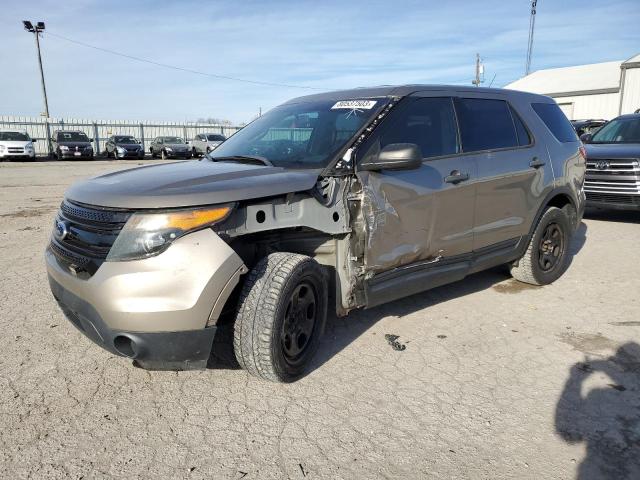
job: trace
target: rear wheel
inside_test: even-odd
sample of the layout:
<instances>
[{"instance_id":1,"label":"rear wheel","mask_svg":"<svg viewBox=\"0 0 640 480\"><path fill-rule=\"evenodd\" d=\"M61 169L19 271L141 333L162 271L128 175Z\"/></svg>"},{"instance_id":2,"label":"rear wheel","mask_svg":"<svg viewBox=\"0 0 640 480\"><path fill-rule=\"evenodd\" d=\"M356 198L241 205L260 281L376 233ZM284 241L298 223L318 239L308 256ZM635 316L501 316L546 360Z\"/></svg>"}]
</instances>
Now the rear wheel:
<instances>
[{"instance_id":1,"label":"rear wheel","mask_svg":"<svg viewBox=\"0 0 640 480\"><path fill-rule=\"evenodd\" d=\"M272 254L262 259L249 274L243 287L234 328L234 351L239 364L252 375L275 382L291 382L303 375L317 349L326 320L328 302L326 277L322 268L315 260L307 256L282 252Z\"/></svg>"},{"instance_id":2,"label":"rear wheel","mask_svg":"<svg viewBox=\"0 0 640 480\"><path fill-rule=\"evenodd\" d=\"M569 243L571 238L572 227L570 218L564 210L554 207L549 207L541 217L523 257L510 266L512 276L519 281L535 285L545 285L554 282L566 271L567 265Z\"/></svg>"}]
</instances>

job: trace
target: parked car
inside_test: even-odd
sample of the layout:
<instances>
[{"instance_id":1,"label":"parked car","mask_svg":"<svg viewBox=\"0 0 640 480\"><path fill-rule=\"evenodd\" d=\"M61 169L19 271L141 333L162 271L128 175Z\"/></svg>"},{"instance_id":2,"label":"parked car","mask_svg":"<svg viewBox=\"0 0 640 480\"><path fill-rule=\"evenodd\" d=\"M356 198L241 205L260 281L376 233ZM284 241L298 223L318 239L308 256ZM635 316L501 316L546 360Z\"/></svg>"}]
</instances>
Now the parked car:
<instances>
[{"instance_id":1,"label":"parked car","mask_svg":"<svg viewBox=\"0 0 640 480\"><path fill-rule=\"evenodd\" d=\"M187 143L181 137L167 136L159 136L154 139L150 146L151 157L156 159L159 155L162 159L175 158L191 158L191 151Z\"/></svg>"},{"instance_id":2,"label":"parked car","mask_svg":"<svg viewBox=\"0 0 640 480\"><path fill-rule=\"evenodd\" d=\"M199 156L205 153L209 153L219 146L223 142L227 139L225 136L221 134L205 133L195 135L191 143L193 157Z\"/></svg>"},{"instance_id":3,"label":"parked car","mask_svg":"<svg viewBox=\"0 0 640 480\"><path fill-rule=\"evenodd\" d=\"M68 131L60 130L53 133L51 140L51 148L54 158L58 159L73 158L83 158L93 160L94 156L94 151L91 143L94 139L90 139L83 131Z\"/></svg>"},{"instance_id":4,"label":"parked car","mask_svg":"<svg viewBox=\"0 0 640 480\"><path fill-rule=\"evenodd\" d=\"M594 134L584 134L581 138L586 145L587 169L585 184L585 189L588 205L599 208L640 210L640 114L629 114L617 117L609 122Z\"/></svg>"},{"instance_id":5,"label":"parked car","mask_svg":"<svg viewBox=\"0 0 640 480\"><path fill-rule=\"evenodd\" d=\"M533 94L499 89L410 85L338 91L298 98L276 107L229 138L205 159L152 166L112 173L75 184L65 194L46 255L50 289L71 322L85 335L110 352L133 359L143 368L164 369L205 368L216 333L233 325L235 355L240 365L252 374L271 381L291 381L303 375L318 346L329 309L342 316L357 308L369 308L460 279L471 273L506 263L516 280L541 286L557 280L567 268L572 234L580 223L585 201L582 190L585 168L582 146L569 122L552 98Z\"/></svg>"},{"instance_id":6,"label":"parked car","mask_svg":"<svg viewBox=\"0 0 640 480\"><path fill-rule=\"evenodd\" d=\"M589 119L587 120L571 120L572 125L576 131L579 137L580 136L586 133L593 134L600 128L608 121L601 119Z\"/></svg>"},{"instance_id":7,"label":"parked car","mask_svg":"<svg viewBox=\"0 0 640 480\"><path fill-rule=\"evenodd\" d=\"M16 131L0 131L0 160L12 160L16 159L35 160L35 150L33 144L36 140L31 138L26 132Z\"/></svg>"},{"instance_id":8,"label":"parked car","mask_svg":"<svg viewBox=\"0 0 640 480\"><path fill-rule=\"evenodd\" d=\"M123 158L132 158L143 159L145 154L145 153L140 141L133 136L129 135L112 135L108 140L105 146L106 156L109 157L113 156L114 159Z\"/></svg>"}]
</instances>

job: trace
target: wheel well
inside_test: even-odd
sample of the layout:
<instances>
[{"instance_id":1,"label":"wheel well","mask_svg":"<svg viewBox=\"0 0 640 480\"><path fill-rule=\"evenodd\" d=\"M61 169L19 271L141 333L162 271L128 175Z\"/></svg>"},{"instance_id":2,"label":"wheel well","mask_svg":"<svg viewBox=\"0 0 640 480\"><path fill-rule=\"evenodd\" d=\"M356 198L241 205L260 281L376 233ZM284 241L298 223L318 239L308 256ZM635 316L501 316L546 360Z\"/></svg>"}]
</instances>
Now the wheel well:
<instances>
[{"instance_id":1,"label":"wheel well","mask_svg":"<svg viewBox=\"0 0 640 480\"><path fill-rule=\"evenodd\" d=\"M545 207L545 211L549 207L556 207L560 209L565 209L565 212L569 217L572 227L576 229L578 220L576 207L573 201L570 196L565 193L559 193L549 200ZM566 208L570 206L570 210Z\"/></svg>"}]
</instances>

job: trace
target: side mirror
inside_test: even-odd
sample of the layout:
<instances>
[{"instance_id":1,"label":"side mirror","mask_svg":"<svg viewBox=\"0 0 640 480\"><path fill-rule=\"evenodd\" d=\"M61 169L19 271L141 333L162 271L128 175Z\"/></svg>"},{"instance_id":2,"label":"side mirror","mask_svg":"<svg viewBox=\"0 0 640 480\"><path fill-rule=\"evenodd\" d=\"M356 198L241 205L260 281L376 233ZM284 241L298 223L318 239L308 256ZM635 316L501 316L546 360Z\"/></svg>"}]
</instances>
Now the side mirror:
<instances>
[{"instance_id":1,"label":"side mirror","mask_svg":"<svg viewBox=\"0 0 640 480\"><path fill-rule=\"evenodd\" d=\"M32 144L33 143L36 143L37 141L37 139L31 139Z\"/></svg>"},{"instance_id":2,"label":"side mirror","mask_svg":"<svg viewBox=\"0 0 640 480\"><path fill-rule=\"evenodd\" d=\"M580 140L584 143L590 143L593 135L589 133L585 133L580 136Z\"/></svg>"},{"instance_id":3,"label":"side mirror","mask_svg":"<svg viewBox=\"0 0 640 480\"><path fill-rule=\"evenodd\" d=\"M372 171L377 171L385 169L392 170L407 170L419 168L422 164L423 159L421 150L418 145L410 143L397 143L385 146L380 152L377 157L369 161L359 165L359 170Z\"/></svg>"},{"instance_id":4,"label":"side mirror","mask_svg":"<svg viewBox=\"0 0 640 480\"><path fill-rule=\"evenodd\" d=\"M90 137L89 142L94 142L94 140L95 139L91 138Z\"/></svg>"},{"instance_id":5,"label":"side mirror","mask_svg":"<svg viewBox=\"0 0 640 480\"><path fill-rule=\"evenodd\" d=\"M187 144L191 143L189 141L185 141L186 145Z\"/></svg>"}]
</instances>

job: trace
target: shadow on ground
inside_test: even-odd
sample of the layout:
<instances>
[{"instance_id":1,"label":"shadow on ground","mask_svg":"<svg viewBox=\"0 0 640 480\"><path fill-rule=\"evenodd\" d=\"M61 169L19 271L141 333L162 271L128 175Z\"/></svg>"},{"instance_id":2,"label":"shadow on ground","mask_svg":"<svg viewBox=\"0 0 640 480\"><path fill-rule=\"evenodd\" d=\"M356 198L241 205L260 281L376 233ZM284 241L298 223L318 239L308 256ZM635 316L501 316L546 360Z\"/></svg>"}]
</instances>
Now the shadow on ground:
<instances>
[{"instance_id":1,"label":"shadow on ground","mask_svg":"<svg viewBox=\"0 0 640 480\"><path fill-rule=\"evenodd\" d=\"M570 370L570 374L556 407L555 425L557 433L569 444L586 443L586 456L578 468L577 480L615 479L620 480L640 479L640 345L630 342L617 349L616 353L610 357L577 363ZM605 373L608 382L605 387L591 389L586 395L582 391L586 380L593 375L600 376Z\"/></svg>"}]
</instances>

